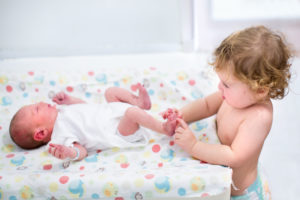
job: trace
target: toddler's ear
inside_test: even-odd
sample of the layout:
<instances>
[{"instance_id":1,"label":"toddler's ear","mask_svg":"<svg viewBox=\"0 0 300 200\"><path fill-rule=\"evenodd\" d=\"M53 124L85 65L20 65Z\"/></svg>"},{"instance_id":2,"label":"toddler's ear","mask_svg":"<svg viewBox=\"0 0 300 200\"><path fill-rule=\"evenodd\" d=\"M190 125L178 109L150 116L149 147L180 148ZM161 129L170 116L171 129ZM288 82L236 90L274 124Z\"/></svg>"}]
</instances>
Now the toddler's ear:
<instances>
[{"instance_id":1,"label":"toddler's ear","mask_svg":"<svg viewBox=\"0 0 300 200\"><path fill-rule=\"evenodd\" d=\"M35 129L33 137L35 141L42 141L46 138L49 133L47 129L43 128L38 128L36 129Z\"/></svg>"},{"instance_id":2,"label":"toddler's ear","mask_svg":"<svg viewBox=\"0 0 300 200\"><path fill-rule=\"evenodd\" d=\"M269 88L265 87L261 88L260 87L257 91L258 96L261 98L263 98L267 96L269 92Z\"/></svg>"}]
</instances>

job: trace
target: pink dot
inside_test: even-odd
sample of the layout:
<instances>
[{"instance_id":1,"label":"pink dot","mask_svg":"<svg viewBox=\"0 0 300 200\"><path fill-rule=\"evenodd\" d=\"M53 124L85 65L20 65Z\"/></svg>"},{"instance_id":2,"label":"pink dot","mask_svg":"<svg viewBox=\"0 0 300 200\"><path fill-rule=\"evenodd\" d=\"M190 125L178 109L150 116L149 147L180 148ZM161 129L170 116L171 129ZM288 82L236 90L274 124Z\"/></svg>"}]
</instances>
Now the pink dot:
<instances>
[{"instance_id":1,"label":"pink dot","mask_svg":"<svg viewBox=\"0 0 300 200\"><path fill-rule=\"evenodd\" d=\"M156 70L156 68L154 67L150 67L151 70Z\"/></svg>"},{"instance_id":2,"label":"pink dot","mask_svg":"<svg viewBox=\"0 0 300 200\"><path fill-rule=\"evenodd\" d=\"M69 86L66 88L68 92L73 92L73 87Z\"/></svg>"},{"instance_id":3,"label":"pink dot","mask_svg":"<svg viewBox=\"0 0 300 200\"><path fill-rule=\"evenodd\" d=\"M6 155L7 158L11 158L14 157L14 154L10 154Z\"/></svg>"},{"instance_id":4,"label":"pink dot","mask_svg":"<svg viewBox=\"0 0 300 200\"><path fill-rule=\"evenodd\" d=\"M153 144L152 151L156 153L160 151L160 145L159 144L155 144L154 146Z\"/></svg>"},{"instance_id":5,"label":"pink dot","mask_svg":"<svg viewBox=\"0 0 300 200\"><path fill-rule=\"evenodd\" d=\"M101 151L103 150L99 149L95 152L98 153L103 152Z\"/></svg>"},{"instance_id":6,"label":"pink dot","mask_svg":"<svg viewBox=\"0 0 300 200\"><path fill-rule=\"evenodd\" d=\"M82 166L81 165L80 170L84 170L84 168L86 167Z\"/></svg>"},{"instance_id":7,"label":"pink dot","mask_svg":"<svg viewBox=\"0 0 300 200\"><path fill-rule=\"evenodd\" d=\"M172 146L174 145L174 141L170 141L169 145Z\"/></svg>"},{"instance_id":8,"label":"pink dot","mask_svg":"<svg viewBox=\"0 0 300 200\"><path fill-rule=\"evenodd\" d=\"M101 93L101 90L99 89L96 91L99 93Z\"/></svg>"},{"instance_id":9,"label":"pink dot","mask_svg":"<svg viewBox=\"0 0 300 200\"><path fill-rule=\"evenodd\" d=\"M34 75L34 72L30 71L27 73L32 76Z\"/></svg>"},{"instance_id":10,"label":"pink dot","mask_svg":"<svg viewBox=\"0 0 300 200\"><path fill-rule=\"evenodd\" d=\"M124 200L124 198L122 197L116 197L115 200Z\"/></svg>"},{"instance_id":11,"label":"pink dot","mask_svg":"<svg viewBox=\"0 0 300 200\"><path fill-rule=\"evenodd\" d=\"M182 99L184 102L186 99L186 97L183 96Z\"/></svg>"},{"instance_id":12,"label":"pink dot","mask_svg":"<svg viewBox=\"0 0 300 200\"><path fill-rule=\"evenodd\" d=\"M45 170L49 170L52 169L52 164L47 164L43 166L44 171Z\"/></svg>"},{"instance_id":13,"label":"pink dot","mask_svg":"<svg viewBox=\"0 0 300 200\"><path fill-rule=\"evenodd\" d=\"M6 87L7 92L12 92L13 89L12 86L9 85L7 86Z\"/></svg>"},{"instance_id":14,"label":"pink dot","mask_svg":"<svg viewBox=\"0 0 300 200\"><path fill-rule=\"evenodd\" d=\"M119 166L121 166L121 168L127 168L129 165L129 163L123 163Z\"/></svg>"},{"instance_id":15,"label":"pink dot","mask_svg":"<svg viewBox=\"0 0 300 200\"><path fill-rule=\"evenodd\" d=\"M59 182L62 184L64 184L68 182L69 178L68 176L62 176L61 178L60 176Z\"/></svg>"},{"instance_id":16,"label":"pink dot","mask_svg":"<svg viewBox=\"0 0 300 200\"><path fill-rule=\"evenodd\" d=\"M0 130L2 130L2 126L0 126Z\"/></svg>"},{"instance_id":17,"label":"pink dot","mask_svg":"<svg viewBox=\"0 0 300 200\"><path fill-rule=\"evenodd\" d=\"M162 83L160 83L160 87L164 87L164 84Z\"/></svg>"},{"instance_id":18,"label":"pink dot","mask_svg":"<svg viewBox=\"0 0 300 200\"><path fill-rule=\"evenodd\" d=\"M39 92L39 89L37 88L35 88L35 92Z\"/></svg>"},{"instance_id":19,"label":"pink dot","mask_svg":"<svg viewBox=\"0 0 300 200\"><path fill-rule=\"evenodd\" d=\"M132 91L136 91L137 89L137 85L131 85L131 89Z\"/></svg>"},{"instance_id":20,"label":"pink dot","mask_svg":"<svg viewBox=\"0 0 300 200\"><path fill-rule=\"evenodd\" d=\"M155 176L152 174L148 174L144 176L146 177L144 178L149 179L151 179Z\"/></svg>"},{"instance_id":21,"label":"pink dot","mask_svg":"<svg viewBox=\"0 0 300 200\"><path fill-rule=\"evenodd\" d=\"M203 193L201 196L202 197L206 197L211 196L207 193Z\"/></svg>"},{"instance_id":22,"label":"pink dot","mask_svg":"<svg viewBox=\"0 0 300 200\"><path fill-rule=\"evenodd\" d=\"M189 84L192 86L195 85L196 81L194 80L189 80Z\"/></svg>"},{"instance_id":23,"label":"pink dot","mask_svg":"<svg viewBox=\"0 0 300 200\"><path fill-rule=\"evenodd\" d=\"M158 163L158 167L163 167L163 163Z\"/></svg>"},{"instance_id":24,"label":"pink dot","mask_svg":"<svg viewBox=\"0 0 300 200\"><path fill-rule=\"evenodd\" d=\"M88 74L89 76L93 76L94 74L94 72L93 71L89 71Z\"/></svg>"}]
</instances>

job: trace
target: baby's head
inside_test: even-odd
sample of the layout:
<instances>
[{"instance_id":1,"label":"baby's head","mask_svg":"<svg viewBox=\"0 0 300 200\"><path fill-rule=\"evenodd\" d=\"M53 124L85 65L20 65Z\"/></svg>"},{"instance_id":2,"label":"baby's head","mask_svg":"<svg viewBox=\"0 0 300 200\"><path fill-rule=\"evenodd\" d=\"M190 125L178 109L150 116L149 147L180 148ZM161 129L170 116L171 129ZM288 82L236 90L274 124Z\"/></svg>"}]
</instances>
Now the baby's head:
<instances>
[{"instance_id":1,"label":"baby's head","mask_svg":"<svg viewBox=\"0 0 300 200\"><path fill-rule=\"evenodd\" d=\"M49 142L50 141L53 128L57 115L57 111L56 107L46 103L41 102L39 103L25 106L18 110L14 116L11 121L9 130L11 138L16 144L22 148L27 149L32 149L37 148Z\"/></svg>"},{"instance_id":2,"label":"baby's head","mask_svg":"<svg viewBox=\"0 0 300 200\"><path fill-rule=\"evenodd\" d=\"M234 77L248 85L252 91L257 92L260 90L268 90L267 97L275 99L280 99L284 97L286 93L286 91L290 77L290 59L292 55L282 36L270 30L263 26L259 26L255 27L251 27L232 34L223 40L219 47L215 50L214 54L215 58L213 62L216 72L225 70L233 72Z\"/></svg>"}]
</instances>

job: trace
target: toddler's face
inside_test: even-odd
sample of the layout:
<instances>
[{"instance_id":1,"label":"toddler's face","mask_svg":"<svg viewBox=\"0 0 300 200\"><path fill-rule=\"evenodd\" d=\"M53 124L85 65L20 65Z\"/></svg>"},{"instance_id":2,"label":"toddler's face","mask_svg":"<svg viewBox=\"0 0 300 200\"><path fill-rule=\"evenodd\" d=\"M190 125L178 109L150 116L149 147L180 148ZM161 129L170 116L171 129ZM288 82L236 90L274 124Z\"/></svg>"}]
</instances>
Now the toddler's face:
<instances>
[{"instance_id":1,"label":"toddler's face","mask_svg":"<svg viewBox=\"0 0 300 200\"><path fill-rule=\"evenodd\" d=\"M219 76L220 82L218 87L222 94L223 98L227 103L233 107L238 108L245 108L254 104L258 102L257 94L253 91L252 91L248 85L234 77L230 71L231 70L224 70L217 72L218 76Z\"/></svg>"},{"instance_id":2,"label":"toddler's face","mask_svg":"<svg viewBox=\"0 0 300 200\"><path fill-rule=\"evenodd\" d=\"M44 127L49 128L51 131L53 127L52 127L56 119L57 111L55 104L54 106L53 106L49 104L42 102L39 103L33 104L26 106L25 105L22 109L22 113L24 121L28 129L32 132L33 132L35 128L40 127Z\"/></svg>"}]
</instances>

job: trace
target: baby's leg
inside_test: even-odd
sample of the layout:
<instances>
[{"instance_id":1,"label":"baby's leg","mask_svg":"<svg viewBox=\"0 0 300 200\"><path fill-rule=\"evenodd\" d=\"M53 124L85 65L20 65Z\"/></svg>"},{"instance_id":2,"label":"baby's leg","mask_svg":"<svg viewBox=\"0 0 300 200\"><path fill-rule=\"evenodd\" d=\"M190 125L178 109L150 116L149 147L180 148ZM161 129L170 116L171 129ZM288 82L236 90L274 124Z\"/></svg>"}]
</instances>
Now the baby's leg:
<instances>
[{"instance_id":1,"label":"baby's leg","mask_svg":"<svg viewBox=\"0 0 300 200\"><path fill-rule=\"evenodd\" d=\"M109 102L123 102L138 106L139 107L143 109L149 110L151 107L151 101L146 89L139 83L136 85L139 91L139 95L137 96L133 94L129 91L123 88L114 87L108 88L105 92L105 97L108 103Z\"/></svg>"},{"instance_id":2,"label":"baby's leg","mask_svg":"<svg viewBox=\"0 0 300 200\"><path fill-rule=\"evenodd\" d=\"M132 107L127 109L124 115L119 124L118 129L121 134L125 136L127 136L135 133L139 128L141 126L148 128L156 132L162 133L170 136L174 134L176 126L176 119L172 120L174 121L169 120L166 122L161 122L153 117L149 114L143 110L137 107Z\"/></svg>"}]
</instances>

